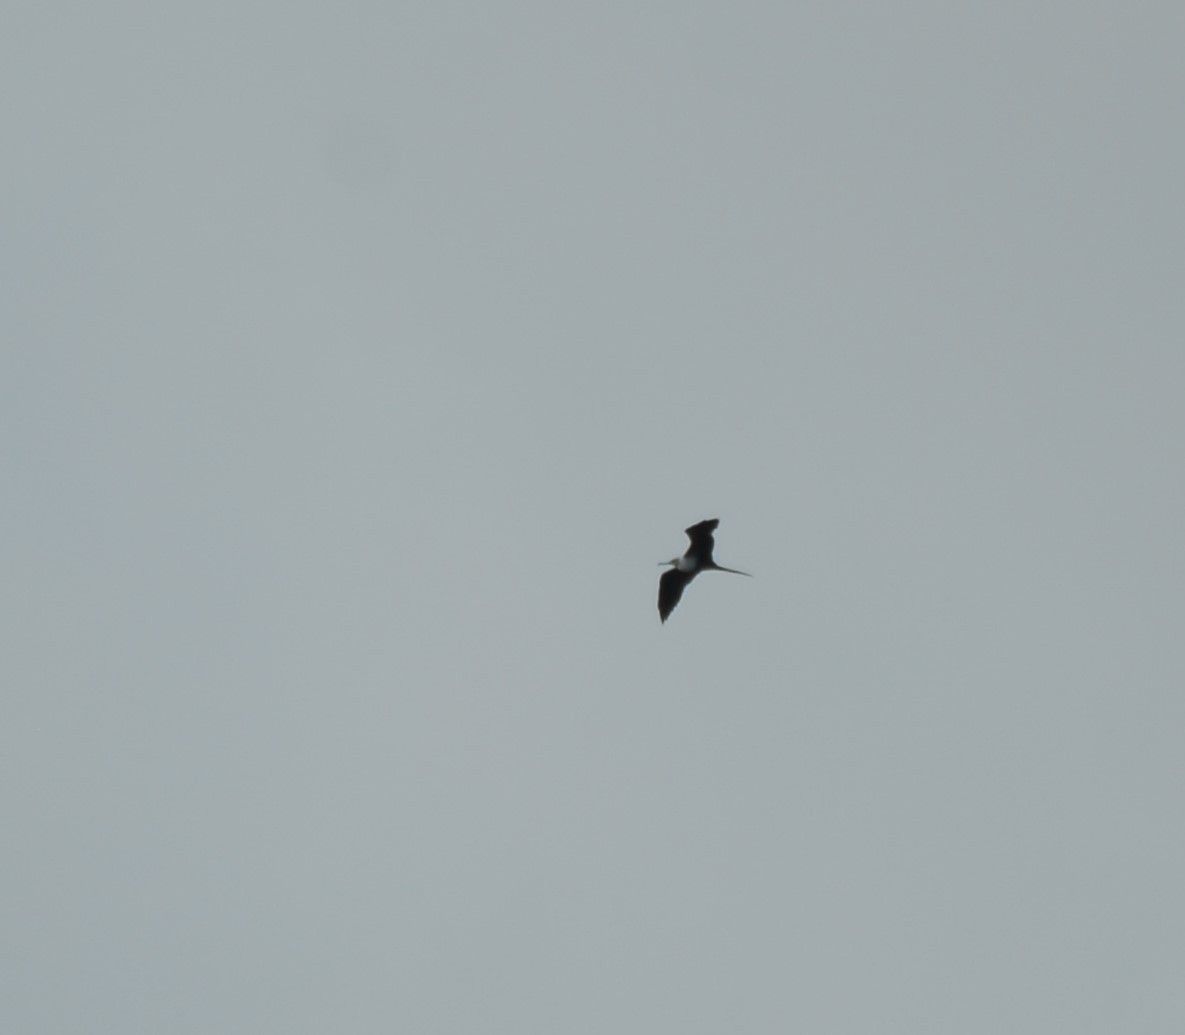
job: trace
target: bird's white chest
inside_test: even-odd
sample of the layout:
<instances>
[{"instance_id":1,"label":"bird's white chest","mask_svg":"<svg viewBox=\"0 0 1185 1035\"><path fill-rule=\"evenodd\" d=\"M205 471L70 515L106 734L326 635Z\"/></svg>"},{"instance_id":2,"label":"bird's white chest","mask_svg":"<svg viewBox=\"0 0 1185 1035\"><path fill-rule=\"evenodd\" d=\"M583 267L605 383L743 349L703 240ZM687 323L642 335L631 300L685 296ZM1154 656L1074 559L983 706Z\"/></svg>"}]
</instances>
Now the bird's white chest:
<instances>
[{"instance_id":1,"label":"bird's white chest","mask_svg":"<svg viewBox=\"0 0 1185 1035\"><path fill-rule=\"evenodd\" d=\"M685 556L681 556L677 561L675 566L677 570L686 573L696 571L699 567L697 558Z\"/></svg>"}]
</instances>

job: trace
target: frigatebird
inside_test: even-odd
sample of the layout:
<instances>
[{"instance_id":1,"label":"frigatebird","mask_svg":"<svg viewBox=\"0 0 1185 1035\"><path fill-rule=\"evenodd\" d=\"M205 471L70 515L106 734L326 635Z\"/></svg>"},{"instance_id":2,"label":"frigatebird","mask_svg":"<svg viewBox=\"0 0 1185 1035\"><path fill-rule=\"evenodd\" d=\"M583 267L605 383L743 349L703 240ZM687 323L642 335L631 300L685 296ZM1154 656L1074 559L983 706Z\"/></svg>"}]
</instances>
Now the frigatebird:
<instances>
[{"instance_id":1,"label":"frigatebird","mask_svg":"<svg viewBox=\"0 0 1185 1035\"><path fill-rule=\"evenodd\" d=\"M680 600L685 588L701 571L716 570L753 577L747 573L723 567L713 561L714 538L713 533L719 523L719 519L708 519L700 522L684 530L690 541L690 545L684 555L662 563L672 565L672 569L661 576L658 600L658 607L662 623L666 621Z\"/></svg>"}]
</instances>

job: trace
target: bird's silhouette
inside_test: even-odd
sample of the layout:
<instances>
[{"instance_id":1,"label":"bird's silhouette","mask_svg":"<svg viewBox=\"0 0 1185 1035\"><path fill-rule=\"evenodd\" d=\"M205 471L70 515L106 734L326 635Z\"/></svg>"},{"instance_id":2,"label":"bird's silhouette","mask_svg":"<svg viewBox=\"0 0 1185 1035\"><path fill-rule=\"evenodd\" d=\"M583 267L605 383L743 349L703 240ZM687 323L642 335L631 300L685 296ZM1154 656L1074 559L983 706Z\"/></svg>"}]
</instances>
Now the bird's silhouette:
<instances>
[{"instance_id":1,"label":"bird's silhouette","mask_svg":"<svg viewBox=\"0 0 1185 1035\"><path fill-rule=\"evenodd\" d=\"M713 534L719 523L719 519L708 519L689 527L685 531L690 541L690 545L684 555L662 563L672 565L671 570L663 574L660 579L658 605L661 621L665 622L679 602L686 586L701 572L707 570L723 571L752 577L748 573L726 568L715 563L713 558L714 540Z\"/></svg>"}]
</instances>

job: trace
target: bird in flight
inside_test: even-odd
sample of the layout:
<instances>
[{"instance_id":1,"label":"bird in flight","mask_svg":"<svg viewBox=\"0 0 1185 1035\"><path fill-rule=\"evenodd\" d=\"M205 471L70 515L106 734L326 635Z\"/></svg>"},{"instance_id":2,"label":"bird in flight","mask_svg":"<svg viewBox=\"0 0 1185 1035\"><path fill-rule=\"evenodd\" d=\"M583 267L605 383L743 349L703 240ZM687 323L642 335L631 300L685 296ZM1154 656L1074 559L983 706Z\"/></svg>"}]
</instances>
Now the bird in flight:
<instances>
[{"instance_id":1,"label":"bird in flight","mask_svg":"<svg viewBox=\"0 0 1185 1035\"><path fill-rule=\"evenodd\" d=\"M691 544L682 557L677 557L661 564L672 566L671 570L663 574L660 579L658 607L662 623L666 621L680 600L685 588L701 571L712 570L728 572L753 577L747 573L723 567L713 561L714 538L713 534L719 523L719 519L709 519L685 529Z\"/></svg>"}]
</instances>

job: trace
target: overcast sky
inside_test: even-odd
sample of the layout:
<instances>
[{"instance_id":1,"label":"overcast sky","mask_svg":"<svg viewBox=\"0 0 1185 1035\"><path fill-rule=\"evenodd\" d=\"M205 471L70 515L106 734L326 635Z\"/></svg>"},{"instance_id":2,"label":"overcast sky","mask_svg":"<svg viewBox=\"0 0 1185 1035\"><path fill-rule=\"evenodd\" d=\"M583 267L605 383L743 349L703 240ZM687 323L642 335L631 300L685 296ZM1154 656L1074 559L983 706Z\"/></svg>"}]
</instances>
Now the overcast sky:
<instances>
[{"instance_id":1,"label":"overcast sky","mask_svg":"<svg viewBox=\"0 0 1185 1035\"><path fill-rule=\"evenodd\" d=\"M0 620L0 1030L22 1035L311 1033L777 1033L1177 1035L1185 1029L1185 190L1185 6L1166 2L825 3L209 2L9 4L0 23L0 474ZM717 559L757 577L702 576L664 627L656 613L657 563L684 550L683 527L718 516Z\"/></svg>"}]
</instances>

